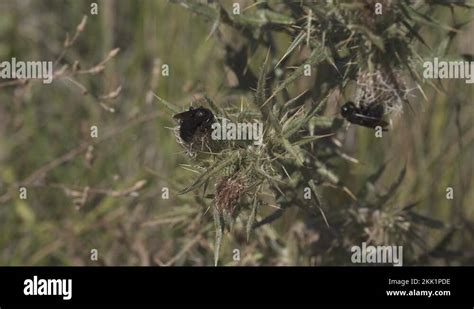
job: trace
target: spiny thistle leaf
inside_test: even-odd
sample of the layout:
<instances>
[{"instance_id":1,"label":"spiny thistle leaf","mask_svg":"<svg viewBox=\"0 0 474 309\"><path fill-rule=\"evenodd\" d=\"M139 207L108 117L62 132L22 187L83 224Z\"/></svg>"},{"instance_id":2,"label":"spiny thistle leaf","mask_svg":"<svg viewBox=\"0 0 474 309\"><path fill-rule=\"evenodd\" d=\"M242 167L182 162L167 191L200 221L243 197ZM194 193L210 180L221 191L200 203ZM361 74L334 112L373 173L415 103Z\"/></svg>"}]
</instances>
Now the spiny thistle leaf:
<instances>
[{"instance_id":1,"label":"spiny thistle leaf","mask_svg":"<svg viewBox=\"0 0 474 309\"><path fill-rule=\"evenodd\" d=\"M278 85L270 97L265 101L264 106L277 94L297 79L303 75L307 64L311 66L319 63L327 59L328 55L326 50L324 46L320 46L314 49L307 60L300 66L289 76L282 82Z\"/></svg>"},{"instance_id":2,"label":"spiny thistle leaf","mask_svg":"<svg viewBox=\"0 0 474 309\"><path fill-rule=\"evenodd\" d=\"M385 47L384 40L379 36L375 34L366 27L359 25L350 25L349 24L348 29L355 31L359 31L365 35L373 44L383 52L385 51Z\"/></svg>"},{"instance_id":3,"label":"spiny thistle leaf","mask_svg":"<svg viewBox=\"0 0 474 309\"><path fill-rule=\"evenodd\" d=\"M227 158L221 161L220 163L213 166L200 175L193 184L183 190L179 192L179 194L183 194L194 190L199 187L203 184L210 178L216 175L220 172L226 167L236 160L237 160L239 154L238 152L234 152Z\"/></svg>"},{"instance_id":4,"label":"spiny thistle leaf","mask_svg":"<svg viewBox=\"0 0 474 309\"><path fill-rule=\"evenodd\" d=\"M316 104L314 104L310 111L305 115L303 119L295 119L292 123L292 125L288 126L286 132L283 133L285 137L289 137L296 133L297 131L306 126L311 119L315 116L317 112L319 112L323 104L321 103L326 100L325 99Z\"/></svg>"},{"instance_id":5,"label":"spiny thistle leaf","mask_svg":"<svg viewBox=\"0 0 474 309\"><path fill-rule=\"evenodd\" d=\"M281 129L279 123L276 119L275 115L274 115L270 106L265 106L264 102L266 98L266 80L268 64L269 60L270 50L268 50L265 60L262 66L257 85L256 98L256 104L259 108L265 121L270 123L273 128L277 133L277 134L281 132Z\"/></svg>"},{"instance_id":6,"label":"spiny thistle leaf","mask_svg":"<svg viewBox=\"0 0 474 309\"><path fill-rule=\"evenodd\" d=\"M275 66L275 70L279 65L279 64L295 50L303 41L305 37L305 33L304 32L300 32L290 45L283 56L281 58L277 63Z\"/></svg>"},{"instance_id":7,"label":"spiny thistle leaf","mask_svg":"<svg viewBox=\"0 0 474 309\"><path fill-rule=\"evenodd\" d=\"M217 9L209 5L197 2L198 1L190 0L169 0L172 2L181 4L184 7L197 14L202 15L206 17L211 20L216 20L218 16L218 14Z\"/></svg>"},{"instance_id":8,"label":"spiny thistle leaf","mask_svg":"<svg viewBox=\"0 0 474 309\"><path fill-rule=\"evenodd\" d=\"M295 21L292 17L278 13L268 9L259 9L252 12L248 12L241 14L235 14L229 15L233 22L242 26L252 27L275 26L281 25L285 26L289 26L295 23Z\"/></svg>"},{"instance_id":9,"label":"spiny thistle leaf","mask_svg":"<svg viewBox=\"0 0 474 309\"><path fill-rule=\"evenodd\" d=\"M280 141L286 150L295 158L298 165L302 166L304 162L304 159L303 159L298 146L294 145L291 144L287 139L282 137L281 139L280 137Z\"/></svg>"}]
</instances>

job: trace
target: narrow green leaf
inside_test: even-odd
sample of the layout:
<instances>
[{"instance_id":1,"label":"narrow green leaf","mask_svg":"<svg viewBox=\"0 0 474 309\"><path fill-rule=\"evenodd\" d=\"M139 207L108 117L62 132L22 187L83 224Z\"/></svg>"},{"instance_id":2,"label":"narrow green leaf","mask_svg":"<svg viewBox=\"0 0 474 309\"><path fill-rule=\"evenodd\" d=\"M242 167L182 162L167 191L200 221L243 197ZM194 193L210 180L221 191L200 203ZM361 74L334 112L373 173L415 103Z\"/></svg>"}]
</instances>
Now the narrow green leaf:
<instances>
[{"instance_id":1,"label":"narrow green leaf","mask_svg":"<svg viewBox=\"0 0 474 309\"><path fill-rule=\"evenodd\" d=\"M444 223L438 220L421 215L414 212L410 211L409 214L410 219L417 223L421 224L434 229L440 229L445 228L445 227Z\"/></svg>"},{"instance_id":2,"label":"narrow green leaf","mask_svg":"<svg viewBox=\"0 0 474 309\"><path fill-rule=\"evenodd\" d=\"M388 162L385 162L374 173L368 177L365 184L360 190L357 194L358 198L364 200L367 195L370 189L374 187L374 185L378 180L384 171L386 167Z\"/></svg>"},{"instance_id":3,"label":"narrow green leaf","mask_svg":"<svg viewBox=\"0 0 474 309\"><path fill-rule=\"evenodd\" d=\"M307 136L303 137L299 140L291 145L295 146L300 146L310 143L319 139L335 135L332 133L330 134L314 136Z\"/></svg>"},{"instance_id":4,"label":"narrow green leaf","mask_svg":"<svg viewBox=\"0 0 474 309\"><path fill-rule=\"evenodd\" d=\"M258 205L257 194L260 190L260 185L255 192L253 200L252 209L246 226L247 242L249 241L250 235L253 225L255 221L257 208Z\"/></svg>"},{"instance_id":5,"label":"narrow green leaf","mask_svg":"<svg viewBox=\"0 0 474 309\"><path fill-rule=\"evenodd\" d=\"M221 220L221 216L217 208L214 205L213 214L214 219L216 234L215 238L214 259L214 265L217 266L218 264L219 257L223 234L223 228Z\"/></svg>"},{"instance_id":6,"label":"narrow green leaf","mask_svg":"<svg viewBox=\"0 0 474 309\"><path fill-rule=\"evenodd\" d=\"M166 107L174 114L179 113L179 108L174 105L163 99L154 93L153 92L154 97L158 99L158 102L162 104Z\"/></svg>"},{"instance_id":7,"label":"narrow green leaf","mask_svg":"<svg viewBox=\"0 0 474 309\"><path fill-rule=\"evenodd\" d=\"M382 195L378 201L378 203L377 208L381 208L394 194L397 189L401 184L403 180L406 173L406 167L404 167L400 173L397 179L390 187L386 193Z\"/></svg>"}]
</instances>

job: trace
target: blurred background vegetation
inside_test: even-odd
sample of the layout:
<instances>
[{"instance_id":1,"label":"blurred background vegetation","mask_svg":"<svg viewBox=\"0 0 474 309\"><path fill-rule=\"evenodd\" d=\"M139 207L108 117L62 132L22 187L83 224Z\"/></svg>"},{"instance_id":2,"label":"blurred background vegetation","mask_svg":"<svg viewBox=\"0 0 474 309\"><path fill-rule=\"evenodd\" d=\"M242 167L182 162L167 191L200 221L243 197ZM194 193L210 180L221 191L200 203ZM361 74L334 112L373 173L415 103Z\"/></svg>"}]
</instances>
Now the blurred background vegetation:
<instances>
[{"instance_id":1,"label":"blurred background vegetation","mask_svg":"<svg viewBox=\"0 0 474 309\"><path fill-rule=\"evenodd\" d=\"M242 98L248 98L256 90L238 80L229 67L229 58L239 59L228 46L239 46L242 33L213 22L212 17L196 13L179 4L166 1L98 1L98 15L91 15L91 1L0 1L0 62L11 59L56 61L65 49L66 32L72 38L84 16L88 15L83 30L55 66L56 72L68 63L68 70L100 69L76 74L73 80L59 76L50 86L35 82L0 86L0 265L213 265L215 231L210 202L196 192L178 195L196 175L185 166L194 162L183 153L170 129L176 125L167 109L158 103L154 93L184 111L195 101L207 94L219 106L231 105L240 106ZM338 128L337 135L344 154L331 161L331 168L352 193L364 188L370 176L385 167L375 186L377 192L389 192L392 209L408 207L417 211L410 213L410 224L423 223L417 231L419 249L405 253L405 264L438 265L474 265L473 108L474 88L461 79L436 82L438 90L428 84L422 85L427 100L418 92L382 139L375 138L372 130L356 126ZM299 209L288 209L280 219L255 229L247 242L244 227L225 234L220 252L222 265L350 265L350 247L369 240L377 230L386 228L382 212L370 211L371 222L353 229L354 238L334 244L337 235L348 231L345 227L352 212L355 221L364 220L347 195L338 188L322 185L320 195L331 229L326 226L321 216L314 218ZM441 46L447 37L454 36L446 57L460 60L460 54L474 54L472 11L465 7L435 6L429 17L451 27L461 24L459 32L424 26L418 31L429 47ZM255 46L242 68L259 75L269 46ZM299 5L303 1L242 1L237 1L244 12L256 12L263 4L277 12L289 3ZM337 118L340 105L351 97L346 92L332 95L322 114ZM280 60L294 39L289 35L275 34L272 56ZM324 70L315 80L296 82L288 92L291 98L321 82ZM285 65L290 68L303 62L310 54L307 49L299 48ZM424 58L436 55L418 40L411 46ZM394 192L389 189L405 166L406 173ZM170 76L161 76L161 64L169 64ZM90 138L90 126L98 126L98 139ZM27 187L27 200L20 199L18 188ZM220 1L224 10L232 11L232 1ZM446 199L447 187L454 188L454 200ZM99 261L91 261L91 249L98 249ZM233 261L233 249L240 249L240 261ZM170 199L162 199L164 186L170 189ZM263 28L257 31L272 33L273 29ZM404 241L417 242L410 234Z\"/></svg>"}]
</instances>

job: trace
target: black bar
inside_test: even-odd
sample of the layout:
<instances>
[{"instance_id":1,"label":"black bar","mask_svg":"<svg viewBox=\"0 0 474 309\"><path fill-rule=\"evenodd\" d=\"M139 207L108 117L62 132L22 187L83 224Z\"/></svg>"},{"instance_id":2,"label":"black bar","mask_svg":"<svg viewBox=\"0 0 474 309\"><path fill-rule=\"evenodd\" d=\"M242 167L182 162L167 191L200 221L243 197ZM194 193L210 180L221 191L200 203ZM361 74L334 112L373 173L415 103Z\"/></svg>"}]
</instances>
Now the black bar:
<instances>
[{"instance_id":1,"label":"black bar","mask_svg":"<svg viewBox=\"0 0 474 309\"><path fill-rule=\"evenodd\" d=\"M341 304L396 304L439 305L457 304L467 308L473 308L474 300L473 280L474 276L474 267L316 267L312 268L296 267L237 267L233 268L187 267L162 268L156 267L0 267L0 308L7 309L14 304L43 304L62 305L99 304L225 304ZM24 296L25 279L33 279L33 275L40 279L72 279L72 299L63 301L62 296ZM440 290L448 290L451 296L387 296L387 290L404 290L409 291L414 289L435 291ZM402 286L395 284L389 284L389 280L405 280L418 279L420 284ZM422 279L449 279L450 284L434 284L428 281L423 284Z\"/></svg>"}]
</instances>

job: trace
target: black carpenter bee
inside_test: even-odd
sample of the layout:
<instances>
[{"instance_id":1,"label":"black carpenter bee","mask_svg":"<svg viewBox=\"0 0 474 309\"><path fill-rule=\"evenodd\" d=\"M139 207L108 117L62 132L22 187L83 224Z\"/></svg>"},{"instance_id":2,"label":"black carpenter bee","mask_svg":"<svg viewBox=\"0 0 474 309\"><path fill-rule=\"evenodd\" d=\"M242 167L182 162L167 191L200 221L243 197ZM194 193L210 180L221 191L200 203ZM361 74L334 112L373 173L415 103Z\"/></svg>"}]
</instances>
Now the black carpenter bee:
<instances>
[{"instance_id":1,"label":"black carpenter bee","mask_svg":"<svg viewBox=\"0 0 474 309\"><path fill-rule=\"evenodd\" d=\"M384 109L383 105L373 103L365 107L358 107L352 102L348 100L341 108L341 115L348 121L355 124L371 128L375 128L379 126L385 131L387 131L386 127L388 126L388 123L382 119L384 113Z\"/></svg>"},{"instance_id":2,"label":"black carpenter bee","mask_svg":"<svg viewBox=\"0 0 474 309\"><path fill-rule=\"evenodd\" d=\"M180 125L179 134L182 140L187 143L191 142L196 133L206 131L211 129L212 124L215 121L213 113L209 110L205 108L201 107L194 109L192 106L188 109L190 110L174 115L173 118L178 120Z\"/></svg>"}]
</instances>

